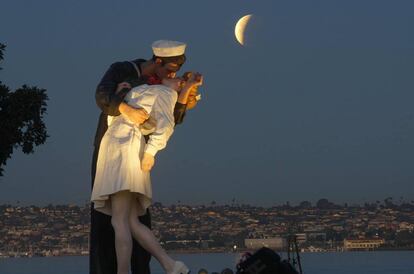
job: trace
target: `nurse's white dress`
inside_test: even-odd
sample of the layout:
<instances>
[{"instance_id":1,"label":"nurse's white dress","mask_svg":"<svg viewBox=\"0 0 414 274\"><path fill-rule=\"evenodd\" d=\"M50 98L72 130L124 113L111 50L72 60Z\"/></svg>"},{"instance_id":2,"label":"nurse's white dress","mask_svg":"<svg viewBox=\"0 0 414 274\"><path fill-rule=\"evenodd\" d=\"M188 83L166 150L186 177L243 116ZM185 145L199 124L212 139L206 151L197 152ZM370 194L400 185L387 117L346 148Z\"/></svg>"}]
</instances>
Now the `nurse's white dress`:
<instances>
[{"instance_id":1,"label":"nurse's white dress","mask_svg":"<svg viewBox=\"0 0 414 274\"><path fill-rule=\"evenodd\" d=\"M177 92L163 85L142 85L133 89L126 95L125 100L130 106L144 108L156 122L155 131L150 135L147 145L139 127L133 124L122 115L114 117L108 116L108 129L102 139L98 156L96 174L91 199L96 210L111 216L111 208L110 195L123 190L127 190L134 193L140 204L143 209L138 215L144 215L147 209L152 202L152 190L150 176L149 172L143 172L141 169L140 160L144 152L154 155L160 150L164 148L174 129L174 118L173 113L175 104L177 100Z\"/></svg>"}]
</instances>

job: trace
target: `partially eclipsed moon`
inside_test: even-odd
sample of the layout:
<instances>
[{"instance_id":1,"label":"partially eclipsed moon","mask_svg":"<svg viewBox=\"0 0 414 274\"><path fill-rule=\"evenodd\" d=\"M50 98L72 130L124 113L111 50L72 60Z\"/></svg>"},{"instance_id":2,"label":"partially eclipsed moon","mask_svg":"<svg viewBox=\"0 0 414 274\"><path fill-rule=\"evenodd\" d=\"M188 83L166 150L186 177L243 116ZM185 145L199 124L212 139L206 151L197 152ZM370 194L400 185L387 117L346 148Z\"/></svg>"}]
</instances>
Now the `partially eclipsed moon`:
<instances>
[{"instance_id":1,"label":"partially eclipsed moon","mask_svg":"<svg viewBox=\"0 0 414 274\"><path fill-rule=\"evenodd\" d=\"M247 15L246 15L239 19L235 27L235 35L238 42L242 45L244 45L244 35L245 29L248 23L252 16L251 14Z\"/></svg>"}]
</instances>

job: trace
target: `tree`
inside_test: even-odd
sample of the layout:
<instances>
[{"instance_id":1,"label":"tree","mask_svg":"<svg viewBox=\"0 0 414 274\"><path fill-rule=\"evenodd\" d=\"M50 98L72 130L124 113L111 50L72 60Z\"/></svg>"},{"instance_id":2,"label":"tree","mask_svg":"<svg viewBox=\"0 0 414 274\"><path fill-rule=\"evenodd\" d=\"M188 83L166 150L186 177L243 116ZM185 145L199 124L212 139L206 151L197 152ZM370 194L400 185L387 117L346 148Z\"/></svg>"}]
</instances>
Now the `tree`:
<instances>
[{"instance_id":1,"label":"tree","mask_svg":"<svg viewBox=\"0 0 414 274\"><path fill-rule=\"evenodd\" d=\"M27 154L34 152L34 147L45 143L48 136L45 125L43 121L43 116L46 112L47 102L48 98L45 89L41 89L35 86L30 86L24 85L13 92L5 85L0 80L0 171L0 176L3 176L4 166L6 165L7 159L11 158L14 149L21 147L23 152ZM6 46L0 43L0 61L3 61L3 54Z\"/></svg>"},{"instance_id":2,"label":"tree","mask_svg":"<svg viewBox=\"0 0 414 274\"><path fill-rule=\"evenodd\" d=\"M386 208L395 208L395 204L393 202L393 198L391 197L386 197L388 198L384 199L384 204Z\"/></svg>"}]
</instances>

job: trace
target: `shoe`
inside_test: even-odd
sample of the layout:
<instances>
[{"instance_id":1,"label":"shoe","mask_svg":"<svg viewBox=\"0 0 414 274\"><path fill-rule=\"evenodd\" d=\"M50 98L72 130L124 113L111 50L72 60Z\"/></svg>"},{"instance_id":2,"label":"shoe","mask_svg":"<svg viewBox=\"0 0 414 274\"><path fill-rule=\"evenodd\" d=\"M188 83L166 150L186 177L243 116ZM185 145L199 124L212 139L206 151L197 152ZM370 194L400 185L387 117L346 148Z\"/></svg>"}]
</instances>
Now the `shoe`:
<instances>
[{"instance_id":1,"label":"shoe","mask_svg":"<svg viewBox=\"0 0 414 274\"><path fill-rule=\"evenodd\" d=\"M190 273L188 268L183 262L179 261L175 261L175 263L172 272L168 273L171 274L186 274Z\"/></svg>"}]
</instances>

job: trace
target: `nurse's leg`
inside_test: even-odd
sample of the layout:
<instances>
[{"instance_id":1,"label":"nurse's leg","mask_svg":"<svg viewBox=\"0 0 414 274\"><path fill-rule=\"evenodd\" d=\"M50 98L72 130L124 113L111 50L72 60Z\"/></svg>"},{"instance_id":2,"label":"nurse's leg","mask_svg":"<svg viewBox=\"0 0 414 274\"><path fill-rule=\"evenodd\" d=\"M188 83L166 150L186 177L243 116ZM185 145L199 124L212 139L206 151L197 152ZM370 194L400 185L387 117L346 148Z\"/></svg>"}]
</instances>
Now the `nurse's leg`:
<instances>
[{"instance_id":1,"label":"nurse's leg","mask_svg":"<svg viewBox=\"0 0 414 274\"><path fill-rule=\"evenodd\" d=\"M152 255L146 250L134 239L133 240L133 248L131 260L131 266L132 274L149 274L151 273L150 268L150 262ZM140 222L146 226L151 230L151 215L148 209L147 208L146 214L138 217Z\"/></svg>"},{"instance_id":2,"label":"nurse's leg","mask_svg":"<svg viewBox=\"0 0 414 274\"><path fill-rule=\"evenodd\" d=\"M111 195L112 215L111 222L115 232L115 245L117 261L117 274L128 274L129 272L131 255L132 253L132 240L131 233L129 225L129 220L131 204L131 193L128 191L121 191Z\"/></svg>"},{"instance_id":3,"label":"nurse's leg","mask_svg":"<svg viewBox=\"0 0 414 274\"><path fill-rule=\"evenodd\" d=\"M132 236L138 241L140 245L153 255L160 263L164 269L167 273L171 271L174 266L175 261L171 258L161 246L158 240L154 235L150 229L140 222L137 218L138 215L143 213L144 210L138 202L134 197L131 202L130 218L129 219Z\"/></svg>"}]
</instances>

